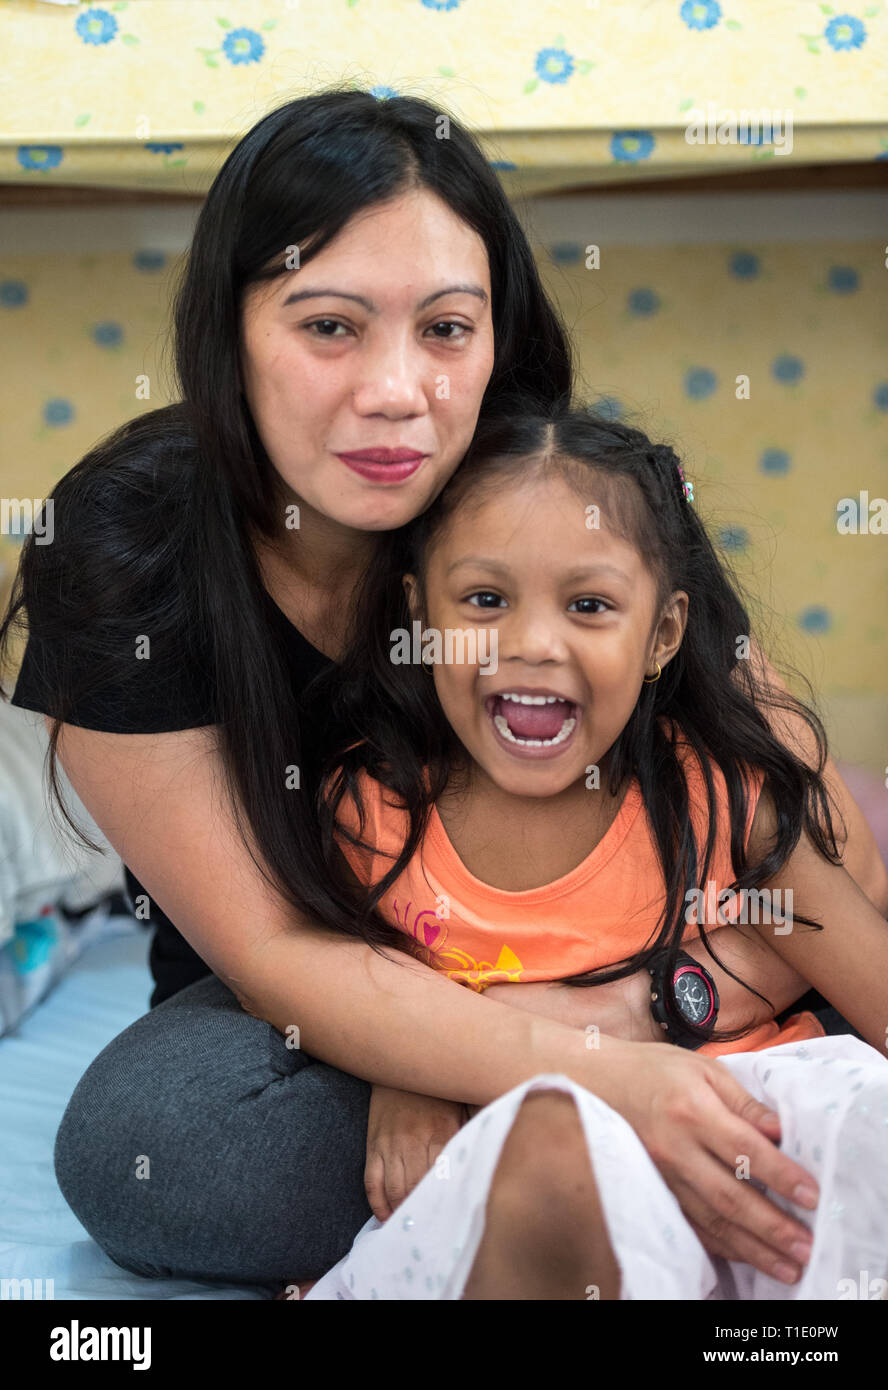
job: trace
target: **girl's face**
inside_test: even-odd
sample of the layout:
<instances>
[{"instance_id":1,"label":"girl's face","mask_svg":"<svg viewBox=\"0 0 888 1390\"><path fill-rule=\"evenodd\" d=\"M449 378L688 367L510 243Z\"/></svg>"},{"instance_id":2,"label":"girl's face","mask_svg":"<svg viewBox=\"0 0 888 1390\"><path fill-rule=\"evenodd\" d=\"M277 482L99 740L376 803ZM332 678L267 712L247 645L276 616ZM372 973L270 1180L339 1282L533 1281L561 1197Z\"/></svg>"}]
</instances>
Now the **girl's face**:
<instances>
[{"instance_id":1,"label":"girl's face","mask_svg":"<svg viewBox=\"0 0 888 1390\"><path fill-rule=\"evenodd\" d=\"M261 440L290 498L346 527L367 531L397 529L424 510L458 466L470 442L495 359L488 258L483 239L430 191L422 189L357 214L324 250L304 265L247 292L242 313L241 367L245 395ZM380 449L416 451L420 461L383 465L342 460L341 454Z\"/></svg>"},{"instance_id":2,"label":"girl's face","mask_svg":"<svg viewBox=\"0 0 888 1390\"><path fill-rule=\"evenodd\" d=\"M686 623L688 598L682 590L672 594L662 615L655 613L655 580L633 546L606 529L602 506L600 529L587 529L586 505L562 479L545 477L508 485L479 505L472 503L453 516L430 550L426 578L427 612L418 612L414 576L404 578L414 617L440 632L445 653L447 630L474 633L479 660L433 664L438 697L450 724L479 769L503 790L518 795L553 796L586 777L590 765L599 766L628 721L647 677L678 650ZM450 653L472 652L471 638L461 647L455 640ZM594 478L590 478L590 502L595 501Z\"/></svg>"}]
</instances>

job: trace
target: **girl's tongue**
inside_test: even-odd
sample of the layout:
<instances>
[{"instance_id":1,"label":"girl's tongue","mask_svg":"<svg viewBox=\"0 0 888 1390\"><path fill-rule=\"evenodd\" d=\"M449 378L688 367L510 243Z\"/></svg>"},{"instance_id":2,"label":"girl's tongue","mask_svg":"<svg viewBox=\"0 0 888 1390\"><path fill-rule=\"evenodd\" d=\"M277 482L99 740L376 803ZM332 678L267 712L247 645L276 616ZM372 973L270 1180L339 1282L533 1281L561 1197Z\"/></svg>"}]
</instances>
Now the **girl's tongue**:
<instances>
[{"instance_id":1,"label":"girl's tongue","mask_svg":"<svg viewBox=\"0 0 888 1390\"><path fill-rule=\"evenodd\" d=\"M564 700L538 705L523 704L497 696L492 701L492 717L503 716L515 737L545 740L555 738L573 709L571 702Z\"/></svg>"}]
</instances>

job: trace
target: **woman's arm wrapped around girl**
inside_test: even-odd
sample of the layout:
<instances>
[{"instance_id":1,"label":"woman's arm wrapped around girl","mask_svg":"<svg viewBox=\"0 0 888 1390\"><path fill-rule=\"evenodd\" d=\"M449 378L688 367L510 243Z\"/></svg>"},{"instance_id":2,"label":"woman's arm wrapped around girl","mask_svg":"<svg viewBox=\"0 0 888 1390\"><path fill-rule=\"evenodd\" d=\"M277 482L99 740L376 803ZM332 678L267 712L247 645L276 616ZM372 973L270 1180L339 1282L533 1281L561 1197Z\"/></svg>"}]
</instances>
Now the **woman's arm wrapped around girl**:
<instances>
[{"instance_id":1,"label":"woman's arm wrapped around girl","mask_svg":"<svg viewBox=\"0 0 888 1390\"><path fill-rule=\"evenodd\" d=\"M720 999L719 1024L730 1030L766 1023L792 1005L810 987L807 978L765 940L745 927L724 926L708 933L708 940L719 960L715 961L698 937L683 944L685 953L694 957L712 976ZM581 989L565 985L561 981L498 983L489 986L484 996L584 1030L593 1022L601 1032L631 1042L663 1042L665 1035L650 1013L650 977L643 967L627 978Z\"/></svg>"}]
</instances>

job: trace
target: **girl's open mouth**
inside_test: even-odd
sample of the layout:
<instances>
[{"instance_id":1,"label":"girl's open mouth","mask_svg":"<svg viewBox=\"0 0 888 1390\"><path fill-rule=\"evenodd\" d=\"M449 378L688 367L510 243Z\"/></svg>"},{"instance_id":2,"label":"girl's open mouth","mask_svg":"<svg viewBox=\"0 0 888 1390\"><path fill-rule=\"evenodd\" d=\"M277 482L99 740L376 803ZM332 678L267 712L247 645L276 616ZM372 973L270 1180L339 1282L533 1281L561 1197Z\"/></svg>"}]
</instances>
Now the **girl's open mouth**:
<instances>
[{"instance_id":1,"label":"girl's open mouth","mask_svg":"<svg viewBox=\"0 0 888 1390\"><path fill-rule=\"evenodd\" d=\"M571 742L581 715L580 706L574 702L555 695L533 695L506 692L486 698L485 707L498 742L515 756L543 758L556 755Z\"/></svg>"}]
</instances>

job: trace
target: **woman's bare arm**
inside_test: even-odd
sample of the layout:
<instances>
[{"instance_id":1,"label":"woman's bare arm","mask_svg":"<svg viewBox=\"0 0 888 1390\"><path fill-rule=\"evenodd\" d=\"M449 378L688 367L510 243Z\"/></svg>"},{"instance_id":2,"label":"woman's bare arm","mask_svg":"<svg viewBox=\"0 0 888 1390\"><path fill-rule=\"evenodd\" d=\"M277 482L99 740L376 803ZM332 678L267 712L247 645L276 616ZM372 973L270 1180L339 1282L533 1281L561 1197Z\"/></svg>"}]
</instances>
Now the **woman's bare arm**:
<instances>
[{"instance_id":1,"label":"woman's bare arm","mask_svg":"<svg viewBox=\"0 0 888 1390\"><path fill-rule=\"evenodd\" d=\"M683 949L703 965L714 978L720 1001L718 1027L727 1030L767 1023L802 996L810 987L804 976L750 927L723 926L707 932L707 938L721 961L771 1002L771 1008L715 962L697 936L683 943ZM650 976L645 968L622 980L592 987L572 987L559 982L534 982L498 983L489 987L484 997L587 1031L591 1027L616 1038L637 1042L664 1041L665 1036L650 1011Z\"/></svg>"},{"instance_id":2,"label":"woman's bare arm","mask_svg":"<svg viewBox=\"0 0 888 1390\"><path fill-rule=\"evenodd\" d=\"M91 731L65 725L59 741L59 758L72 785L116 851L211 969L233 990L246 1010L272 1023L283 1035L296 1026L300 1046L315 1057L372 1082L455 1101L484 1104L539 1072L563 1072L594 1090L596 1073L611 1039L604 1037L596 1053L588 1050L582 1031L485 1000L403 952L381 957L362 941L346 939L295 913L261 875L236 831L224 789L213 729L147 735L125 735Z\"/></svg>"},{"instance_id":3,"label":"woman's bare arm","mask_svg":"<svg viewBox=\"0 0 888 1390\"><path fill-rule=\"evenodd\" d=\"M833 760L828 758L823 775L832 798L836 803L847 828L847 839L844 849L844 868L881 915L888 916L888 872L871 829L858 805L840 776ZM814 737L809 727L800 717L779 709L763 710L776 737L812 768L816 763L816 747ZM754 640L750 645L750 660L755 661L758 677L783 693L789 693L787 687Z\"/></svg>"}]
</instances>

